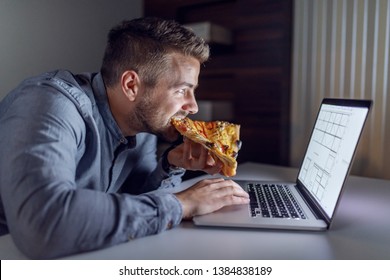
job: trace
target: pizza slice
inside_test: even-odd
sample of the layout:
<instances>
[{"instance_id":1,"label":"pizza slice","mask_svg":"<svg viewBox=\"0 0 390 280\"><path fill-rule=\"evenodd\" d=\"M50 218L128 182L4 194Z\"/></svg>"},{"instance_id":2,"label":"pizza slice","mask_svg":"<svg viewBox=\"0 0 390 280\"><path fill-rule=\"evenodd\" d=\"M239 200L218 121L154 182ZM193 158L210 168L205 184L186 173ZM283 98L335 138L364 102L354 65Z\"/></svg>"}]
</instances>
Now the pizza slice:
<instances>
[{"instance_id":1,"label":"pizza slice","mask_svg":"<svg viewBox=\"0 0 390 280\"><path fill-rule=\"evenodd\" d=\"M215 159L219 159L223 163L222 174L226 176L234 176L236 173L237 163L236 159L241 146L241 142L239 139L240 125L235 124L224 121L216 121L208 122L192 120L186 117L187 118L172 118L171 122L178 131L182 135L197 143L201 144L210 151L211 156Z\"/></svg>"}]
</instances>

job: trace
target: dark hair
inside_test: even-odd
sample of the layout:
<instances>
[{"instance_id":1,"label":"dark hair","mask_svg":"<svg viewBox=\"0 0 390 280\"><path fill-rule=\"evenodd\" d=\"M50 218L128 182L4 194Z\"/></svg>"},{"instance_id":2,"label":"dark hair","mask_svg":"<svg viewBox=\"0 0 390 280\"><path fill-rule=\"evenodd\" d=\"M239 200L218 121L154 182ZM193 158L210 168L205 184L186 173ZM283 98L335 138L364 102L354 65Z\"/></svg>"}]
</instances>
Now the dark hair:
<instances>
[{"instance_id":1,"label":"dark hair","mask_svg":"<svg viewBox=\"0 0 390 280\"><path fill-rule=\"evenodd\" d=\"M203 39L195 35L192 31L172 20L166 20L155 18L141 18L133 20L125 21L111 29L108 35L108 40L101 69L102 76L107 87L111 86L118 82L122 73L127 70L133 70L137 72L141 79L146 85L151 86L155 85L160 74L165 71L167 66L166 59L168 54L175 52L196 58L201 64L208 60L209 54L209 46Z\"/></svg>"}]
</instances>

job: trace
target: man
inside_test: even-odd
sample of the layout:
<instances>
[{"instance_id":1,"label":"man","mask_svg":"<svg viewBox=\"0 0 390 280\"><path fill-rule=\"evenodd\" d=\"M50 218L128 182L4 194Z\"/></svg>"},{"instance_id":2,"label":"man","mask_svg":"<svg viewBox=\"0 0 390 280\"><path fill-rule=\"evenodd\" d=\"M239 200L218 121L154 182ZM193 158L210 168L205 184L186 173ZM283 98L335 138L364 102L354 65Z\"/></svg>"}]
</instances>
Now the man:
<instances>
[{"instance_id":1,"label":"man","mask_svg":"<svg viewBox=\"0 0 390 280\"><path fill-rule=\"evenodd\" d=\"M59 70L25 80L0 102L0 227L2 234L11 233L16 246L30 258L52 258L114 245L135 238L157 233L175 226L185 219L211 212L227 205L248 203L248 195L232 180L217 179L203 180L186 190L175 194L160 189L178 187L185 170L202 170L211 174L220 173L222 162L215 162L204 148L186 139L179 145L170 147L159 160L156 155L157 136L174 143L179 135L169 122L173 116L185 117L198 111L194 94L201 65L209 58L209 46L190 31L174 22L150 18L144 18L124 22L110 31L102 65L101 72L75 75L67 71Z\"/></svg>"}]
</instances>

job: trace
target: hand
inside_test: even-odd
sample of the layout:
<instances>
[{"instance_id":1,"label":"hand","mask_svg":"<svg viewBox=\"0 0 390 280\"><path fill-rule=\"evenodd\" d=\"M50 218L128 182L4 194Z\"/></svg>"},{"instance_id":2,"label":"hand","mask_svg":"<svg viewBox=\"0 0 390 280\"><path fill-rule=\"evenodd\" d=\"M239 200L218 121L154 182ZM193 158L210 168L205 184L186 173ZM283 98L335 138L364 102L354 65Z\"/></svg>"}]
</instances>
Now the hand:
<instances>
[{"instance_id":1,"label":"hand","mask_svg":"<svg viewBox=\"0 0 390 280\"><path fill-rule=\"evenodd\" d=\"M238 184L231 180L224 180L222 177L217 179L207 179L200 181L188 189L175 194L183 206L183 219L188 219L197 215L201 215L213 212L225 206L244 204L249 204L249 195Z\"/></svg>"},{"instance_id":2,"label":"hand","mask_svg":"<svg viewBox=\"0 0 390 280\"><path fill-rule=\"evenodd\" d=\"M187 138L184 138L184 142L180 145L173 149L168 153L168 162L172 165L179 167L185 168L187 170L200 170L213 175L219 173L221 170L223 165L220 160L216 160L212 157L207 149L200 144L196 143L192 141Z\"/></svg>"}]
</instances>

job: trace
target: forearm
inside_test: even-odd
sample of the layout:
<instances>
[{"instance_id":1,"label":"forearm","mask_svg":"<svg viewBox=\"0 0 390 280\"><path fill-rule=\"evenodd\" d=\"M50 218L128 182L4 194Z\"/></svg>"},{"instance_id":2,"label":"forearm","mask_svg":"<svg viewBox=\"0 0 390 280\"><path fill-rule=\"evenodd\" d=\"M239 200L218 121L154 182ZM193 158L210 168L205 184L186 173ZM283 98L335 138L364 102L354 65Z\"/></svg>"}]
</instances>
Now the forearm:
<instances>
[{"instance_id":1,"label":"forearm","mask_svg":"<svg viewBox=\"0 0 390 280\"><path fill-rule=\"evenodd\" d=\"M137 166L129 176L121 188L121 192L125 193L134 194L141 194L159 189L171 189L181 186L182 178L185 173L184 169L177 170L175 169L169 169L164 168L164 156L157 162L152 158L144 158L141 164L137 165Z\"/></svg>"},{"instance_id":2,"label":"forearm","mask_svg":"<svg viewBox=\"0 0 390 280\"><path fill-rule=\"evenodd\" d=\"M23 205L18 204L6 205L9 218L8 222L11 233L19 249L29 257L36 258L52 258L101 248L124 242L131 239L157 233L176 225L181 221L182 214L181 206L174 195L167 193L153 192L145 195L135 196L124 194L108 194L94 191L82 190L68 191L57 195L55 199L50 195L49 201L39 203L36 199L30 199ZM36 205L45 206L37 209ZM41 196L41 200L45 200L45 196Z\"/></svg>"}]
</instances>

